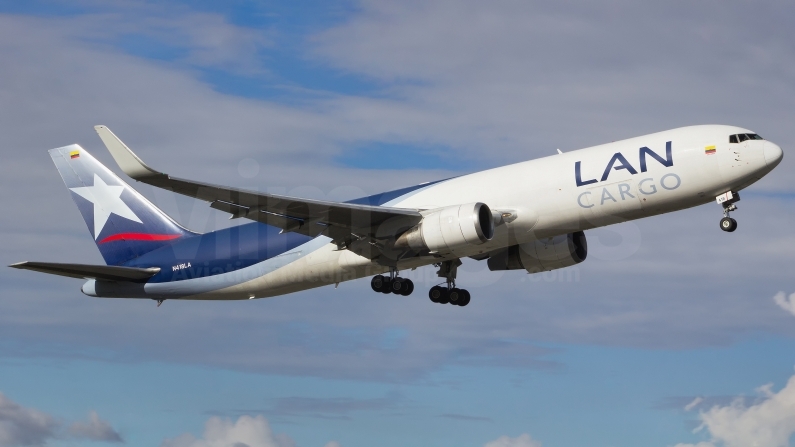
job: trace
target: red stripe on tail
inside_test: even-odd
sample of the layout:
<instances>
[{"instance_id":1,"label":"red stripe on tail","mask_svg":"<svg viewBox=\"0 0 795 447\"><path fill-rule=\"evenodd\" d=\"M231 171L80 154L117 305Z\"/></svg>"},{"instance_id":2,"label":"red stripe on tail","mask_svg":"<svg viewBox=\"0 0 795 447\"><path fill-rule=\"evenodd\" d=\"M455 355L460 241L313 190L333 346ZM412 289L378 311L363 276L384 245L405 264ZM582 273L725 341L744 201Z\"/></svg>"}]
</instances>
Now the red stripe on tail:
<instances>
[{"instance_id":1,"label":"red stripe on tail","mask_svg":"<svg viewBox=\"0 0 795 447\"><path fill-rule=\"evenodd\" d=\"M180 237L182 235L168 234L156 234L134 233L120 233L105 238L97 243L102 244L109 242L123 240L154 241L166 241L175 239Z\"/></svg>"}]
</instances>

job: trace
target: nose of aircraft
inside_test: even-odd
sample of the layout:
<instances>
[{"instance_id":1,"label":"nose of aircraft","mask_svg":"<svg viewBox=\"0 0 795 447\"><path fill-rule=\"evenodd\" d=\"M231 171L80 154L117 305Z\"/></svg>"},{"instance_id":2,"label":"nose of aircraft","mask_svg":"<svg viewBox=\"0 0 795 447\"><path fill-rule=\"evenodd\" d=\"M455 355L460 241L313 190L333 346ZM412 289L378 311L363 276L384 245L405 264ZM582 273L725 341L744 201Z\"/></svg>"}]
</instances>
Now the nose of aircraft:
<instances>
[{"instance_id":1,"label":"nose of aircraft","mask_svg":"<svg viewBox=\"0 0 795 447\"><path fill-rule=\"evenodd\" d=\"M763 149L764 153L764 157L767 165L773 167L779 164L783 157L783 152L781 148L777 145L769 141L766 141Z\"/></svg>"}]
</instances>

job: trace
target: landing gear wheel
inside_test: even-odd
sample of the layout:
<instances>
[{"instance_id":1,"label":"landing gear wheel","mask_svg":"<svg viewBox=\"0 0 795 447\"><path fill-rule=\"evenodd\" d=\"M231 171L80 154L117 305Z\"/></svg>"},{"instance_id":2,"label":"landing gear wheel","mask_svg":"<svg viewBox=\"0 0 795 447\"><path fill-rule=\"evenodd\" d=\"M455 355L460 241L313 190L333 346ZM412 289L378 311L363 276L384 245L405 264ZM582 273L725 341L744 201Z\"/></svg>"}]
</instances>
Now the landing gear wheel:
<instances>
[{"instance_id":1,"label":"landing gear wheel","mask_svg":"<svg viewBox=\"0 0 795 447\"><path fill-rule=\"evenodd\" d=\"M460 299L462 298L463 294L461 289L456 288L452 288L451 290L450 288L448 295L448 299L450 304L457 305Z\"/></svg>"},{"instance_id":2,"label":"landing gear wheel","mask_svg":"<svg viewBox=\"0 0 795 447\"><path fill-rule=\"evenodd\" d=\"M445 289L439 286L433 286L429 291L429 297L432 302L436 303L440 303L445 290Z\"/></svg>"},{"instance_id":3,"label":"landing gear wheel","mask_svg":"<svg viewBox=\"0 0 795 447\"><path fill-rule=\"evenodd\" d=\"M371 280L371 286L372 290L376 292L380 292L382 288L385 281L385 277L381 275L375 275Z\"/></svg>"},{"instance_id":4,"label":"landing gear wheel","mask_svg":"<svg viewBox=\"0 0 795 447\"><path fill-rule=\"evenodd\" d=\"M407 296L411 294L414 289L414 285L412 281L408 279L398 277L392 278L382 275L376 275L371 280L371 287L373 291L386 294L393 293L400 295Z\"/></svg>"},{"instance_id":5,"label":"landing gear wheel","mask_svg":"<svg viewBox=\"0 0 795 447\"><path fill-rule=\"evenodd\" d=\"M402 283L402 287L400 291L400 294L404 296L408 296L409 295L413 292L414 288L413 282L409 279L403 279Z\"/></svg>"},{"instance_id":6,"label":"landing gear wheel","mask_svg":"<svg viewBox=\"0 0 795 447\"><path fill-rule=\"evenodd\" d=\"M402 288L404 287L403 282L404 282L403 278L397 277L396 277L392 280L391 284L390 291L392 293L398 294L401 294Z\"/></svg>"},{"instance_id":7,"label":"landing gear wheel","mask_svg":"<svg viewBox=\"0 0 795 447\"><path fill-rule=\"evenodd\" d=\"M725 217L721 219L720 224L720 228L724 231L728 232L732 232L736 230L737 226L737 223L735 219L729 217Z\"/></svg>"},{"instance_id":8,"label":"landing gear wheel","mask_svg":"<svg viewBox=\"0 0 795 447\"><path fill-rule=\"evenodd\" d=\"M446 288L441 288L441 296L438 302L438 303L443 304L447 304L450 302L449 299L450 290Z\"/></svg>"},{"instance_id":9,"label":"landing gear wheel","mask_svg":"<svg viewBox=\"0 0 795 447\"><path fill-rule=\"evenodd\" d=\"M429 297L431 301L436 303L445 304L449 303L449 291L447 288L439 286L435 286L430 289L429 293Z\"/></svg>"},{"instance_id":10,"label":"landing gear wheel","mask_svg":"<svg viewBox=\"0 0 795 447\"><path fill-rule=\"evenodd\" d=\"M462 295L455 304L462 307L466 306L470 301L471 297L470 293L466 290L465 289L461 289Z\"/></svg>"}]
</instances>

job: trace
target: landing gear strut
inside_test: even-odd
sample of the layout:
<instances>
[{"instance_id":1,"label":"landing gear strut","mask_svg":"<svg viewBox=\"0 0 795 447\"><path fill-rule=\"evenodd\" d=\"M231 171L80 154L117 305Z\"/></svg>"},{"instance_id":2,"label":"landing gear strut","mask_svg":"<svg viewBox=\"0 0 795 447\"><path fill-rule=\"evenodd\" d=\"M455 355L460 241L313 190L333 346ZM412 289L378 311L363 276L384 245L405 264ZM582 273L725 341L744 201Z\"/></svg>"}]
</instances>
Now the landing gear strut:
<instances>
[{"instance_id":1,"label":"landing gear strut","mask_svg":"<svg viewBox=\"0 0 795 447\"><path fill-rule=\"evenodd\" d=\"M414 285L411 280L397 276L397 271L393 267L390 271L389 276L377 275L372 278L371 283L371 287L374 291L386 294L393 293L398 295L407 296L411 294L414 289Z\"/></svg>"},{"instance_id":2,"label":"landing gear strut","mask_svg":"<svg viewBox=\"0 0 795 447\"><path fill-rule=\"evenodd\" d=\"M429 292L429 297L432 302L443 304L451 304L463 307L470 303L471 295L467 290L455 287L455 279L457 275L457 268L461 265L461 261L457 259L452 261L445 261L439 264L439 270L437 275L446 279L446 287L439 285L432 287Z\"/></svg>"},{"instance_id":3,"label":"landing gear strut","mask_svg":"<svg viewBox=\"0 0 795 447\"><path fill-rule=\"evenodd\" d=\"M720 221L720 227L723 231L732 232L736 230L738 225L736 220L730 217L730 212L738 209L735 203L740 200L739 194L729 191L716 197L716 202L722 205L724 217Z\"/></svg>"}]
</instances>

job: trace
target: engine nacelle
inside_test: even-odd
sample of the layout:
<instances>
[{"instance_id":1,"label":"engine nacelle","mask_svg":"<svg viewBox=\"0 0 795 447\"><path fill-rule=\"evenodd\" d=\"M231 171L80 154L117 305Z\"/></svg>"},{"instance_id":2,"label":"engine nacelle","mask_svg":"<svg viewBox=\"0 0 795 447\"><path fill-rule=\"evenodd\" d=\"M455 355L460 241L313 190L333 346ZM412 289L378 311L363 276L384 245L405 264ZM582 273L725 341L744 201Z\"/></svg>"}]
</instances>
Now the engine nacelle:
<instances>
[{"instance_id":1,"label":"engine nacelle","mask_svg":"<svg viewBox=\"0 0 795 447\"><path fill-rule=\"evenodd\" d=\"M488 260L488 266L491 271L504 270L525 269L530 273L534 273L568 267L579 263L585 260L587 256L587 242L583 231L546 238L523 244L514 245L492 254Z\"/></svg>"},{"instance_id":2,"label":"engine nacelle","mask_svg":"<svg viewBox=\"0 0 795 447\"><path fill-rule=\"evenodd\" d=\"M425 215L419 224L403 233L395 242L395 248L411 249L418 252L424 251L448 253L465 246L482 244L492 239L494 232L494 218L489 207L483 203L478 202L447 207L432 211Z\"/></svg>"}]
</instances>

